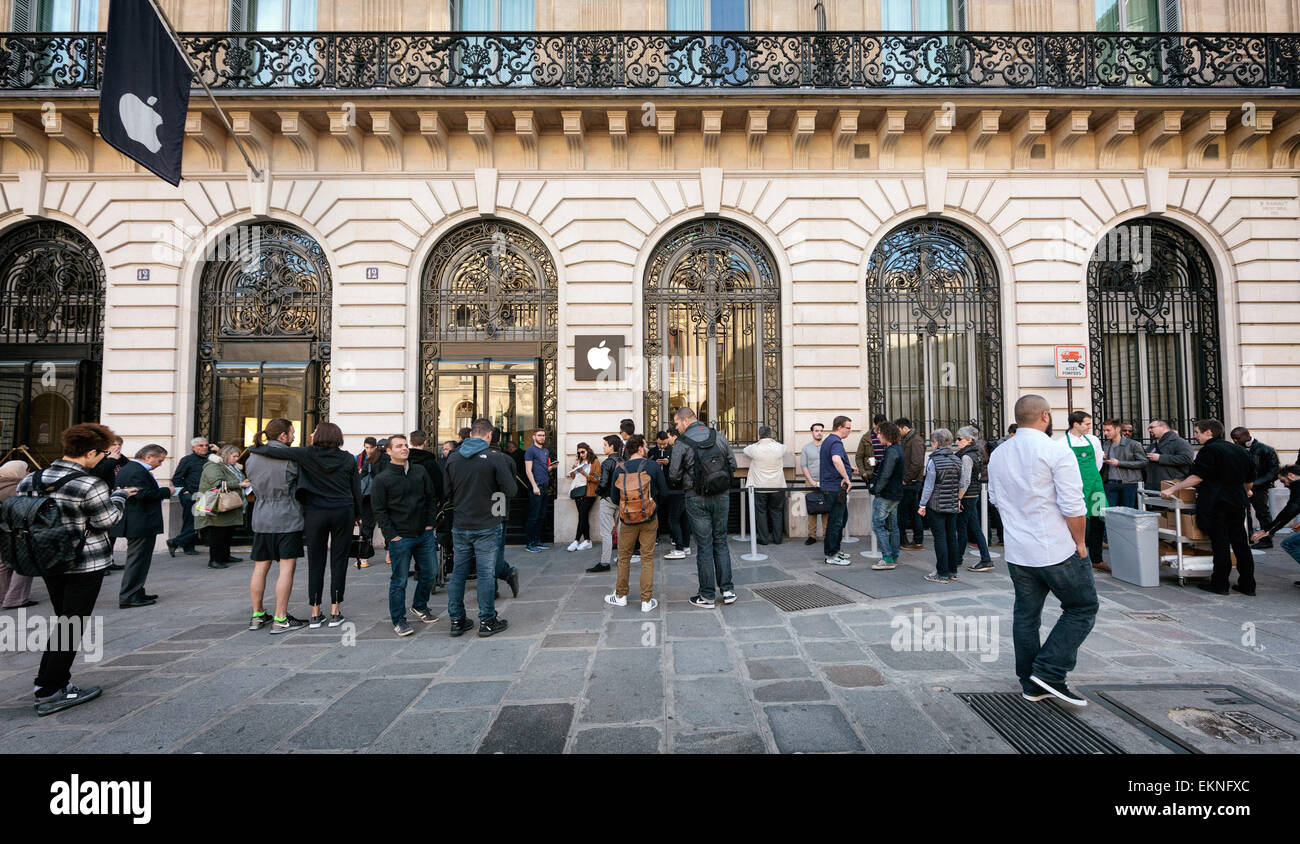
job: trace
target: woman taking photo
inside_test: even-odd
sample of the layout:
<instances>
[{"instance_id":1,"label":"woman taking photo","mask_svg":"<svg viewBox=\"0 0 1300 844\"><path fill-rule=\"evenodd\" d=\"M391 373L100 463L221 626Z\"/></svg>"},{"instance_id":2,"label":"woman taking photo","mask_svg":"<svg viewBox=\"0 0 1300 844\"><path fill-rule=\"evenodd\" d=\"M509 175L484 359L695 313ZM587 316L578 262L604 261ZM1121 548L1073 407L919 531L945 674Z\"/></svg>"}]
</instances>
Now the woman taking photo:
<instances>
[{"instance_id":1,"label":"woman taking photo","mask_svg":"<svg viewBox=\"0 0 1300 844\"><path fill-rule=\"evenodd\" d=\"M309 626L317 629L328 621L321 611L327 553L330 569L331 612L327 626L336 627L346 621L341 613L350 544L354 525L359 523L362 510L360 478L355 457L343 449L343 434L336 424L321 421L312 433L311 446L276 448L266 445L253 448L250 453L271 458L291 460L298 464L301 472L296 495L304 506L304 539L307 547L309 600L312 610Z\"/></svg>"},{"instance_id":2,"label":"woman taking photo","mask_svg":"<svg viewBox=\"0 0 1300 844\"><path fill-rule=\"evenodd\" d=\"M235 528L243 523L243 505L223 512L199 512L195 514L195 530L208 529L209 561L207 567L217 569L227 568L229 563L243 560L231 557L230 551L231 541ZM242 501L245 488L250 484L234 465L240 454L240 449L233 445L224 445L217 454L209 455L208 462L201 473L199 491L220 490L224 484L227 491L239 493Z\"/></svg>"},{"instance_id":3,"label":"woman taking photo","mask_svg":"<svg viewBox=\"0 0 1300 844\"><path fill-rule=\"evenodd\" d=\"M590 538L589 517L590 511L595 501L595 493L600 477L600 462L587 444L583 442L578 444L576 451L576 460L567 475L575 481L569 496L575 500L578 516L575 539L568 547L567 551L585 550L593 547ZM580 487L579 477L584 482Z\"/></svg>"}]
</instances>

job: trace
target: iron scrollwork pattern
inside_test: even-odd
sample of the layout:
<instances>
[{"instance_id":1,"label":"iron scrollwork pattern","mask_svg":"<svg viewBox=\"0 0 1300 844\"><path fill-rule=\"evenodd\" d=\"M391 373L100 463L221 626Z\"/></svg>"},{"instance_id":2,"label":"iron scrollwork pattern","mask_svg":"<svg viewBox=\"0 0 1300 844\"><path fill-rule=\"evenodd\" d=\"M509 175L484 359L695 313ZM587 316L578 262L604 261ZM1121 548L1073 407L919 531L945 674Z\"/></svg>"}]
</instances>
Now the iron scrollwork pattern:
<instances>
[{"instance_id":1,"label":"iron scrollwork pattern","mask_svg":"<svg viewBox=\"0 0 1300 844\"><path fill-rule=\"evenodd\" d=\"M1223 418L1223 396L1216 278L1207 251L1189 232L1171 223L1150 217L1122 223L1102 238L1089 263L1087 290L1088 324L1092 362L1091 389L1093 407L1100 418L1114 417L1140 424L1139 433L1151 419L1166 416L1176 429L1187 435L1195 418ZM1139 363L1136 341L1140 334L1147 349L1147 360ZM1147 414L1143 414L1140 394L1144 385L1149 395ZM1143 371L1147 371L1146 385L1140 383Z\"/></svg>"},{"instance_id":2,"label":"iron scrollwork pattern","mask_svg":"<svg viewBox=\"0 0 1300 844\"><path fill-rule=\"evenodd\" d=\"M870 410L895 417L901 412L886 398L892 382L932 393L930 419L912 419L919 430L943 426L955 431L961 425L973 423L990 439L1000 431L1003 403L999 281L992 257L978 237L960 225L938 218L924 218L904 223L887 234L873 252L866 273L867 355ZM927 365L924 350L927 343L938 355L936 338L942 338L948 358L958 397L963 389L975 391L974 419L967 409L941 400L930 379L936 374L943 386L943 365ZM960 369L973 370L976 384L961 385L968 378ZM915 350L904 356L904 348Z\"/></svg>"},{"instance_id":3,"label":"iron scrollwork pattern","mask_svg":"<svg viewBox=\"0 0 1300 844\"><path fill-rule=\"evenodd\" d=\"M424 265L421 294L421 424L436 431L437 403L437 365L443 342L469 343L520 342L536 344L536 356L541 362L540 426L553 433L557 425L558 275L553 258L543 243L525 228L503 220L483 219L458 226L440 240Z\"/></svg>"},{"instance_id":4,"label":"iron scrollwork pattern","mask_svg":"<svg viewBox=\"0 0 1300 844\"><path fill-rule=\"evenodd\" d=\"M616 32L524 33L478 32L386 33L330 32L306 33L189 33L180 37L201 79L214 89L471 89L478 88L635 89L684 87L789 89L898 87L1023 89L1143 88L1300 88L1300 34L931 32ZM101 83L105 38L103 33L10 33L0 37L0 90L97 89Z\"/></svg>"},{"instance_id":5,"label":"iron scrollwork pattern","mask_svg":"<svg viewBox=\"0 0 1300 844\"><path fill-rule=\"evenodd\" d=\"M223 242L234 247L205 264L200 281L196 433L203 434L212 429L215 394L215 364L221 360L222 344L234 341L309 341L311 360L317 367L318 388L314 411L318 420L329 418L332 283L327 258L316 240L295 227L274 221L240 225Z\"/></svg>"},{"instance_id":6,"label":"iron scrollwork pattern","mask_svg":"<svg viewBox=\"0 0 1300 844\"><path fill-rule=\"evenodd\" d=\"M105 271L100 256L88 239L71 227L55 221L39 220L16 227L0 239L0 344L84 344L90 359L99 360L102 351L105 289Z\"/></svg>"},{"instance_id":7,"label":"iron scrollwork pattern","mask_svg":"<svg viewBox=\"0 0 1300 844\"><path fill-rule=\"evenodd\" d=\"M783 418L780 284L774 259L760 239L742 226L724 220L710 219L683 224L667 234L658 244L647 266L645 281L646 431L657 431L671 423L669 369L690 372L691 364L677 359L681 351L714 341L733 353L734 382L747 377L749 384L731 384L731 421L717 425L732 444L755 443L759 424L771 425L775 437L780 438ZM719 384L714 386L722 408L729 407ZM698 365L697 374L707 370L707 363Z\"/></svg>"}]
</instances>

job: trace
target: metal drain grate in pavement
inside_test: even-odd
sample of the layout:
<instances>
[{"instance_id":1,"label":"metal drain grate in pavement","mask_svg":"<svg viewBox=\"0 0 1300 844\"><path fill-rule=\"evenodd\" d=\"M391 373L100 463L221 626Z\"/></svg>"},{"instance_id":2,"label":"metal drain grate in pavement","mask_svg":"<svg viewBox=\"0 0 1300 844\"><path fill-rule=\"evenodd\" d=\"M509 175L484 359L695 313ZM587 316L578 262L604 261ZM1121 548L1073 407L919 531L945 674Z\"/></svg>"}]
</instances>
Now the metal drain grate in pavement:
<instances>
[{"instance_id":1,"label":"metal drain grate in pavement","mask_svg":"<svg viewBox=\"0 0 1300 844\"><path fill-rule=\"evenodd\" d=\"M754 592L784 611L790 612L841 605L852 605L853 601L819 585L818 584L800 584L755 588Z\"/></svg>"},{"instance_id":2,"label":"metal drain grate in pavement","mask_svg":"<svg viewBox=\"0 0 1300 844\"><path fill-rule=\"evenodd\" d=\"M1020 754L1126 754L1124 750L1078 718L1046 700L1038 703L1027 701L1018 693L958 693L957 697L962 700Z\"/></svg>"}]
</instances>

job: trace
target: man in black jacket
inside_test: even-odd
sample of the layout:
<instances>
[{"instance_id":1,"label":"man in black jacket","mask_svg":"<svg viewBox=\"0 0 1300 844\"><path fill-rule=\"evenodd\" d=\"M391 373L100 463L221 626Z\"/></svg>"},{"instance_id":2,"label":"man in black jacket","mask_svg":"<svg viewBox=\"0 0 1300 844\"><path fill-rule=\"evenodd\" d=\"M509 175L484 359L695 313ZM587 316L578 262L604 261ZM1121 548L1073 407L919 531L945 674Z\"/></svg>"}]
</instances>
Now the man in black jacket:
<instances>
[{"instance_id":1,"label":"man in black jacket","mask_svg":"<svg viewBox=\"0 0 1300 844\"><path fill-rule=\"evenodd\" d=\"M1292 465L1279 470L1279 478L1289 490L1289 498L1287 504L1272 523L1264 526L1250 538L1256 542L1270 537L1293 520L1300 516L1300 465ZM1300 563L1300 520L1289 526L1293 533L1281 542L1281 547L1295 562ZM1300 581L1295 581L1295 586L1300 586Z\"/></svg>"},{"instance_id":2,"label":"man in black jacket","mask_svg":"<svg viewBox=\"0 0 1300 844\"><path fill-rule=\"evenodd\" d=\"M1250 431L1244 427L1237 427L1231 431L1230 436L1233 442L1245 448L1250 455L1256 467L1256 476L1252 485L1251 504L1260 527L1267 525L1272 521L1269 497L1269 490L1277 479L1280 463L1275 449L1253 438ZM1254 546L1261 549L1273 548L1273 543L1270 535ZM1250 514L1248 510L1248 527Z\"/></svg>"},{"instance_id":3,"label":"man in black jacket","mask_svg":"<svg viewBox=\"0 0 1300 844\"><path fill-rule=\"evenodd\" d=\"M177 549L183 549L187 555L198 555L195 545L197 536L194 527L194 519L192 508L194 495L197 493L201 475L210 453L215 451L206 438L199 436L191 441L192 452L179 460L172 474L172 484L178 495L181 510L182 524L180 532L166 543L170 555L175 558Z\"/></svg>"},{"instance_id":4,"label":"man in black jacket","mask_svg":"<svg viewBox=\"0 0 1300 844\"><path fill-rule=\"evenodd\" d=\"M428 472L409 458L411 450L406 436L396 434L389 437L386 448L389 463L385 470L376 477L371 488L371 500L375 518L383 534L391 560L392 568L389 587L389 610L395 633L399 636L409 636L414 632L405 616L406 584L410 559L415 557L417 577L412 609L423 623L434 623L438 616L427 607L434 583L437 560L435 531L438 503L434 485Z\"/></svg>"},{"instance_id":5,"label":"man in black jacket","mask_svg":"<svg viewBox=\"0 0 1300 844\"><path fill-rule=\"evenodd\" d=\"M903 541L901 548L911 550L924 550L925 519L918 512L926 464L924 439L913 429L911 420L906 417L894 420L901 433L900 444L904 453L903 478L903 495L898 510L899 526ZM913 540L909 543L906 538L910 526Z\"/></svg>"},{"instance_id":6,"label":"man in black jacket","mask_svg":"<svg viewBox=\"0 0 1300 844\"><path fill-rule=\"evenodd\" d=\"M496 560L509 500L516 492L513 461L503 453L489 447L494 428L490 420L482 418L474 421L470 437L445 461L445 491L453 506L452 534L455 563L448 587L448 606L452 636L460 636L475 625L465 615L464 592L471 558L476 562L480 637L490 636L507 628L509 623L494 610L495 589L490 587L495 581Z\"/></svg>"},{"instance_id":7,"label":"man in black jacket","mask_svg":"<svg viewBox=\"0 0 1300 844\"><path fill-rule=\"evenodd\" d=\"M119 604L121 609L149 606L156 602L157 596L146 594L144 588L157 536L164 531L161 502L171 497L173 489L169 487L160 487L152 473L166 459L167 451L161 445L149 444L140 449L133 460L118 471L115 482L117 488L137 488L138 492L128 500L125 508L123 535L128 539L127 560L120 587Z\"/></svg>"}]
</instances>

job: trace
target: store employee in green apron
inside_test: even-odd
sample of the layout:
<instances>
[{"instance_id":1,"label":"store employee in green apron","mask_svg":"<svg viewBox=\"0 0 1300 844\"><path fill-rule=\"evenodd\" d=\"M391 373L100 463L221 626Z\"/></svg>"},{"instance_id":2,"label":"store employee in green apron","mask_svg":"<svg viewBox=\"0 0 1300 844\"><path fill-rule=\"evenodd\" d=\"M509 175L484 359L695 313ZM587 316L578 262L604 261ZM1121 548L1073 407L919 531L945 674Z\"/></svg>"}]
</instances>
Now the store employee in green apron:
<instances>
[{"instance_id":1,"label":"store employee in green apron","mask_svg":"<svg viewBox=\"0 0 1300 844\"><path fill-rule=\"evenodd\" d=\"M1088 509L1086 544L1093 570L1109 572L1111 568L1103 561L1102 548L1104 525L1101 512L1107 504L1103 481L1100 470L1103 464L1103 450L1099 439L1091 433L1093 425L1091 415L1083 411L1073 411L1068 418L1070 425L1065 441L1076 457L1083 483L1084 499Z\"/></svg>"}]
</instances>

